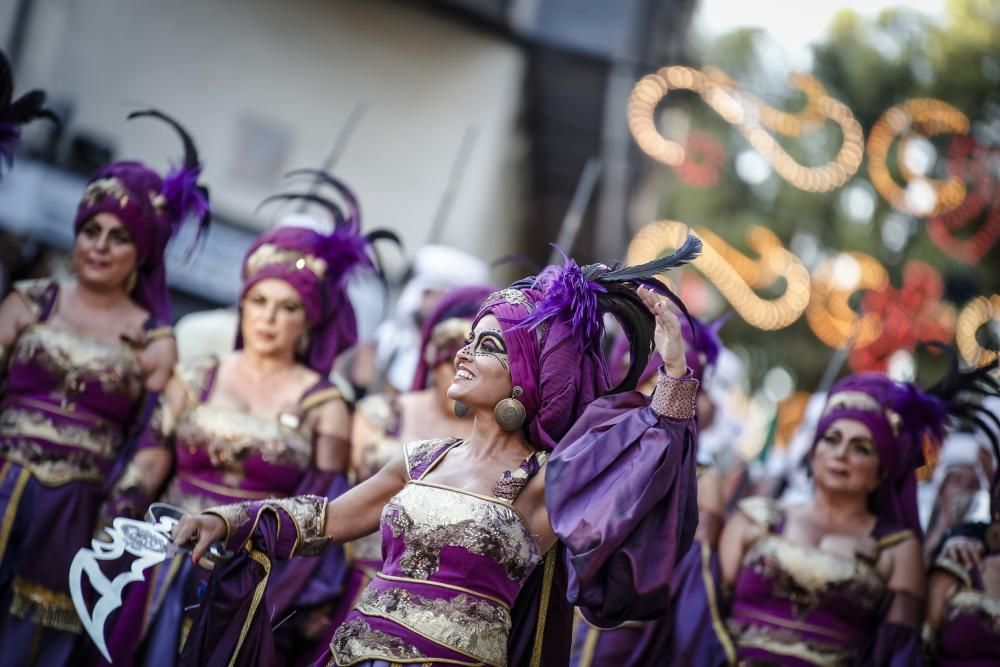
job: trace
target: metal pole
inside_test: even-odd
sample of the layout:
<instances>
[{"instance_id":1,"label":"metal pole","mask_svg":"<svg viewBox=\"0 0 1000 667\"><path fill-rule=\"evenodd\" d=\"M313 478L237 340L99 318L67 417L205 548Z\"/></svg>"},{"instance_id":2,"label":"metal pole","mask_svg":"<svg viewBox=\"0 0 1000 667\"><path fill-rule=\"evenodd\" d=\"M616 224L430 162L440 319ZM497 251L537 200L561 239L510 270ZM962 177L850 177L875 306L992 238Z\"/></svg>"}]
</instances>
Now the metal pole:
<instances>
[{"instance_id":1,"label":"metal pole","mask_svg":"<svg viewBox=\"0 0 1000 667\"><path fill-rule=\"evenodd\" d=\"M549 259L549 263L557 263L560 257L558 248L567 253L571 253L582 223L583 218L601 173L602 163L598 157L591 157L586 162L573 195L570 206L562 222L556 243L557 249L553 249Z\"/></svg>"},{"instance_id":2,"label":"metal pole","mask_svg":"<svg viewBox=\"0 0 1000 667\"><path fill-rule=\"evenodd\" d=\"M368 108L367 102L363 101L356 103L348 117L338 133L330 152L320 167L323 172L330 172L336 166L345 151L349 141ZM316 194L319 188L319 179L310 187L309 194ZM303 212L309 204L304 201L299 205L298 212Z\"/></svg>"},{"instance_id":3,"label":"metal pole","mask_svg":"<svg viewBox=\"0 0 1000 667\"><path fill-rule=\"evenodd\" d=\"M16 68L20 64L33 11L34 0L19 0L16 7L12 13L11 29L7 41L7 56L12 68Z\"/></svg>"},{"instance_id":4,"label":"metal pole","mask_svg":"<svg viewBox=\"0 0 1000 667\"><path fill-rule=\"evenodd\" d=\"M445 225L464 173L467 162L478 136L478 127L469 125L466 129L452 165L446 187L439 202L437 210L431 224L431 228L428 238L428 243L436 243L440 241L443 234Z\"/></svg>"}]
</instances>

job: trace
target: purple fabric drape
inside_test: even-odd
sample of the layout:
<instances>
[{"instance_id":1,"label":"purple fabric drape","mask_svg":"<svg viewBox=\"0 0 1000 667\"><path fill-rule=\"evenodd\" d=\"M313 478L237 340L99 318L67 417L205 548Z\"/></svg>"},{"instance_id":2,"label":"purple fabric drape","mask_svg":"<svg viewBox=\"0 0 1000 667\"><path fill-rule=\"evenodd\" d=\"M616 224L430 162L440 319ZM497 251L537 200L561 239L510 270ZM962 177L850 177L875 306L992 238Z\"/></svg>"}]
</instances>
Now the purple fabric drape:
<instances>
[{"instance_id":1,"label":"purple fabric drape","mask_svg":"<svg viewBox=\"0 0 1000 667\"><path fill-rule=\"evenodd\" d=\"M266 589L273 563L269 554L290 555L293 541L286 536L296 536L295 524L285 513L265 510L261 514L252 541L230 561L217 567L213 575L180 657L179 664L203 667L212 667L272 665L279 662L275 647L272 624L275 620L269 614L270 605Z\"/></svg>"},{"instance_id":2,"label":"purple fabric drape","mask_svg":"<svg viewBox=\"0 0 1000 667\"><path fill-rule=\"evenodd\" d=\"M567 549L568 603L579 606L589 621L600 627L611 627L627 620L647 620L664 612L668 606L670 582L676 562L690 548L697 522L695 454L696 430L695 420L675 421L661 417L646 406L648 399L636 391L603 398L591 404L550 457L546 474L546 503L553 530Z\"/></svg>"}]
</instances>

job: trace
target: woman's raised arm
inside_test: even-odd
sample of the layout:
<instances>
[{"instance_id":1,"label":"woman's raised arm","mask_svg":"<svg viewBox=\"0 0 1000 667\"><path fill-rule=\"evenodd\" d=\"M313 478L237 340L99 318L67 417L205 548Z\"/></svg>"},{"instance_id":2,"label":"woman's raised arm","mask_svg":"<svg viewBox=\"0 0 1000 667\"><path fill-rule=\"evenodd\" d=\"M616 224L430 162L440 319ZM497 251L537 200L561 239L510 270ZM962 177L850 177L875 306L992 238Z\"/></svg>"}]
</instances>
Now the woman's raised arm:
<instances>
[{"instance_id":1,"label":"woman's raised arm","mask_svg":"<svg viewBox=\"0 0 1000 667\"><path fill-rule=\"evenodd\" d=\"M262 515L268 511L277 515L279 526L288 523L292 529L283 533L288 539L278 541L278 548L268 556L287 559L296 555L313 555L329 541L343 543L371 533L378 529L382 510L389 499L405 485L407 476L403 455L399 453L374 476L332 501L317 496L307 496L242 503L212 508L199 515L184 517L174 531L174 545L184 546L194 542L191 559L197 564L213 544L222 541L231 552L239 549L252 537Z\"/></svg>"}]
</instances>

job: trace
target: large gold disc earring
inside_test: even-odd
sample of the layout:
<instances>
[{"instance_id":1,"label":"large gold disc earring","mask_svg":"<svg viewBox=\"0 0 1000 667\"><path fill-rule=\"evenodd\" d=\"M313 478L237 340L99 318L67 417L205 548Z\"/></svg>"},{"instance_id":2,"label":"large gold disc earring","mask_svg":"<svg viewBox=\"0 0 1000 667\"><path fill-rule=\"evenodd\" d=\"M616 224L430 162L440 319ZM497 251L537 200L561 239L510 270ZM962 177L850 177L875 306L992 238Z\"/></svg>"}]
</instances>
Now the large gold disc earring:
<instances>
[{"instance_id":1,"label":"large gold disc earring","mask_svg":"<svg viewBox=\"0 0 1000 667\"><path fill-rule=\"evenodd\" d=\"M522 402L517 399L523 394L523 389L519 386L514 386L511 397L504 399L497 403L494 409L494 415L497 423L504 431L516 431L522 427L526 419L526 411Z\"/></svg>"}]
</instances>

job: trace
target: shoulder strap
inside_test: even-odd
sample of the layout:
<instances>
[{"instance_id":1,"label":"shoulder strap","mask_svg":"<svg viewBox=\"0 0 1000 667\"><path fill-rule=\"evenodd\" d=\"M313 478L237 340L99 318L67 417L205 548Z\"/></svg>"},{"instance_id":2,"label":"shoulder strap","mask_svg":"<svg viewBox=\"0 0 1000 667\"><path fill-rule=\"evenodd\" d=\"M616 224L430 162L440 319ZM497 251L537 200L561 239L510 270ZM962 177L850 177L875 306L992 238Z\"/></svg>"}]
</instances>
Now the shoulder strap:
<instances>
[{"instance_id":1,"label":"shoulder strap","mask_svg":"<svg viewBox=\"0 0 1000 667\"><path fill-rule=\"evenodd\" d=\"M175 376L182 382L192 406L205 402L210 394L216 378L220 360L215 355L198 358L184 363L178 364L175 368Z\"/></svg>"},{"instance_id":2,"label":"shoulder strap","mask_svg":"<svg viewBox=\"0 0 1000 667\"><path fill-rule=\"evenodd\" d=\"M343 396L339 389L329 381L325 380L320 380L315 384L304 392L299 401L299 409L304 413L320 405L333 400L342 400Z\"/></svg>"},{"instance_id":3,"label":"shoulder strap","mask_svg":"<svg viewBox=\"0 0 1000 667\"><path fill-rule=\"evenodd\" d=\"M764 529L768 532L773 532L776 526L781 522L782 518L781 514L775 502L767 498L761 497L751 497L738 502L737 509L752 521Z\"/></svg>"},{"instance_id":4,"label":"shoulder strap","mask_svg":"<svg viewBox=\"0 0 1000 667\"><path fill-rule=\"evenodd\" d=\"M167 322L160 321L151 314L143 324L143 329L145 333L147 341L152 341L161 338L174 337L174 332L173 327Z\"/></svg>"},{"instance_id":5,"label":"shoulder strap","mask_svg":"<svg viewBox=\"0 0 1000 667\"><path fill-rule=\"evenodd\" d=\"M548 458L548 453L540 450L536 450L522 461L519 467L513 471L509 470L505 471L500 479L494 485L494 496L509 502L513 502L528 483L539 471Z\"/></svg>"},{"instance_id":6,"label":"shoulder strap","mask_svg":"<svg viewBox=\"0 0 1000 667\"><path fill-rule=\"evenodd\" d=\"M900 543L914 536L913 530L908 529L900 529L876 537L879 548L882 549L890 547Z\"/></svg>"},{"instance_id":7,"label":"shoulder strap","mask_svg":"<svg viewBox=\"0 0 1000 667\"><path fill-rule=\"evenodd\" d=\"M44 322L50 316L57 299L59 288L58 282L50 278L18 281L14 284L14 291L24 300L36 322Z\"/></svg>"},{"instance_id":8,"label":"shoulder strap","mask_svg":"<svg viewBox=\"0 0 1000 667\"><path fill-rule=\"evenodd\" d=\"M404 459L410 479L416 480L424 476L444 455L447 451L460 442L459 438L441 438L437 439L424 440L407 443L404 447Z\"/></svg>"}]
</instances>

